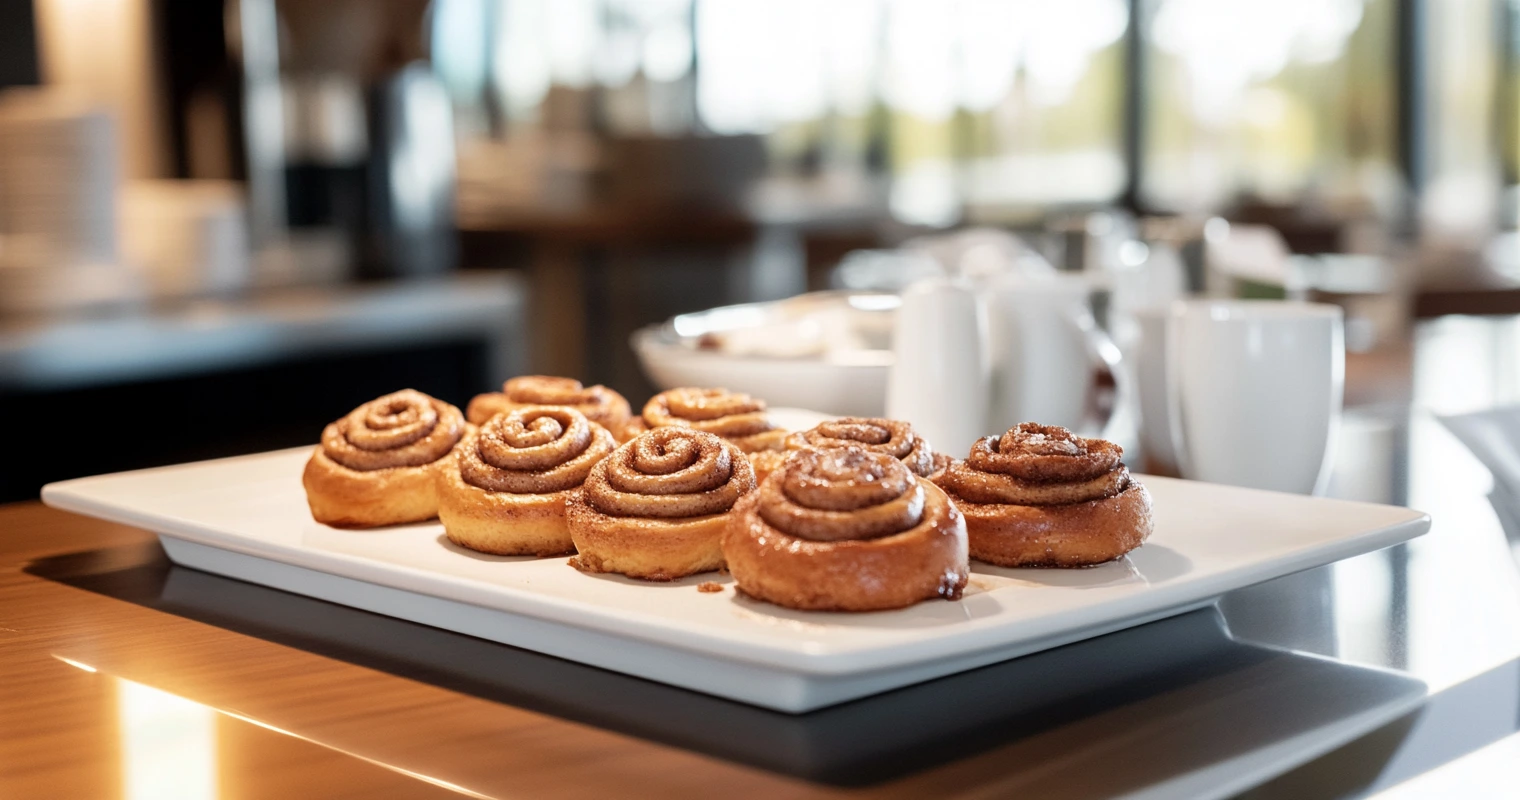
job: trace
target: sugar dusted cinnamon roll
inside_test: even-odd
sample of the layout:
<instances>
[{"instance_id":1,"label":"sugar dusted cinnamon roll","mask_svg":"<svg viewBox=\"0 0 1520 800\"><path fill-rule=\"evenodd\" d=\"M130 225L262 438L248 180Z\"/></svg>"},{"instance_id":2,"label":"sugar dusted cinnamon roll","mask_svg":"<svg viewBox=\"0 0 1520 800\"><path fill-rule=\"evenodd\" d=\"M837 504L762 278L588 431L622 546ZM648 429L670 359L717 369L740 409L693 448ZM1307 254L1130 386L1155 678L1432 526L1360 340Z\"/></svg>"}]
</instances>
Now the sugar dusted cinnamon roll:
<instances>
[{"instance_id":1,"label":"sugar dusted cinnamon roll","mask_svg":"<svg viewBox=\"0 0 1520 800\"><path fill-rule=\"evenodd\" d=\"M785 449L781 450L766 450L748 454L748 458L755 474L757 483L763 483L768 476L779 468L793 451Z\"/></svg>"},{"instance_id":2,"label":"sugar dusted cinnamon roll","mask_svg":"<svg viewBox=\"0 0 1520 800\"><path fill-rule=\"evenodd\" d=\"M871 451L883 453L899 459L917 476L931 478L943 470L952 460L949 456L934 452L929 443L907 422L881 418L846 417L823 422L809 430L793 433L785 439L787 453L798 450L857 445ZM751 458L757 470L757 479L762 480L783 461L785 456L761 460L764 454L757 454Z\"/></svg>"},{"instance_id":3,"label":"sugar dusted cinnamon roll","mask_svg":"<svg viewBox=\"0 0 1520 800\"><path fill-rule=\"evenodd\" d=\"M746 454L781 449L787 432L774 424L766 412L766 402L748 395L715 388L688 388L670 389L656 395L645 405L641 419L634 422L629 430L639 431L673 426L691 428L720 436L734 443Z\"/></svg>"},{"instance_id":4,"label":"sugar dusted cinnamon roll","mask_svg":"<svg viewBox=\"0 0 1520 800\"><path fill-rule=\"evenodd\" d=\"M408 388L366 403L324 429L321 442L307 463L302 478L311 511L317 521L337 527L360 528L415 522L432 518L438 513L437 475L466 430L465 419L457 407Z\"/></svg>"},{"instance_id":5,"label":"sugar dusted cinnamon roll","mask_svg":"<svg viewBox=\"0 0 1520 800\"><path fill-rule=\"evenodd\" d=\"M620 438L631 417L631 407L627 400L617 392L602 385L585 386L579 381L569 378L546 376L520 376L506 381L501 392L480 394L472 399L467 409L467 420L473 424L481 425L499 413L523 406L539 405L572 407L587 417L591 422L601 425Z\"/></svg>"},{"instance_id":6,"label":"sugar dusted cinnamon roll","mask_svg":"<svg viewBox=\"0 0 1520 800\"><path fill-rule=\"evenodd\" d=\"M1116 559L1141 545L1152 532L1151 499L1144 487L1132 478L1121 460L1122 448L1105 440L1079 437L1064 428L1024 423L999 436L989 436L975 442L966 461L955 461L938 480L966 516L971 558L1006 567L1074 567L1094 565Z\"/></svg>"},{"instance_id":7,"label":"sugar dusted cinnamon roll","mask_svg":"<svg viewBox=\"0 0 1520 800\"><path fill-rule=\"evenodd\" d=\"M756 488L750 464L736 445L710 433L679 427L662 427L648 432L625 444L593 468L581 488L570 495L566 508L570 532L579 554L570 563L585 572L616 572L635 578L663 581L722 567L720 537L733 504Z\"/></svg>"},{"instance_id":8,"label":"sugar dusted cinnamon roll","mask_svg":"<svg viewBox=\"0 0 1520 800\"><path fill-rule=\"evenodd\" d=\"M466 434L451 465L443 470L439 490L439 517L450 540L463 547L492 554L548 556L571 554L575 550L565 518L565 499L582 484L594 466L617 447L612 434L570 406L525 406L494 416L481 427Z\"/></svg>"},{"instance_id":9,"label":"sugar dusted cinnamon roll","mask_svg":"<svg viewBox=\"0 0 1520 800\"><path fill-rule=\"evenodd\" d=\"M739 588L747 595L786 607L809 610L864 611L900 608L931 598L958 599L968 579L966 527L959 512L942 490L917 475L898 457L854 445L797 451L770 475L755 494L739 502L723 538L724 556Z\"/></svg>"}]
</instances>

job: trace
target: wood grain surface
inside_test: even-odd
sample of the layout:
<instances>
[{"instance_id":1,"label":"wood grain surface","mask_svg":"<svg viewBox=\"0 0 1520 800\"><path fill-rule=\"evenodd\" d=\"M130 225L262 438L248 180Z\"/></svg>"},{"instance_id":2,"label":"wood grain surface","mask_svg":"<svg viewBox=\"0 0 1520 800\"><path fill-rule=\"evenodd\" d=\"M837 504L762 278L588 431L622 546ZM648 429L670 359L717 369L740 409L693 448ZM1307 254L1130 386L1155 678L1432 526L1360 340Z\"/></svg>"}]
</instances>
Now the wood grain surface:
<instances>
[{"instance_id":1,"label":"wood grain surface","mask_svg":"<svg viewBox=\"0 0 1520 800\"><path fill-rule=\"evenodd\" d=\"M160 557L154 537L142 531L24 503L0 507L0 797L106 798L152 796L154 782L209 772L215 787L199 794L227 798L302 797L715 797L736 798L1004 796L1024 781L1036 747L1028 741L886 782L855 789L809 782L500 703L269 641L71 584L69 569L104 573ZM181 796L199 796L193 784Z\"/></svg>"},{"instance_id":2,"label":"wood grain surface","mask_svg":"<svg viewBox=\"0 0 1520 800\"><path fill-rule=\"evenodd\" d=\"M1208 609L801 716L770 711L169 564L152 534L26 503L0 507L0 798L407 798L411 797L976 798L1109 798L1209 774L1222 764L1254 755L1375 706L1422 696L1418 681L1233 641L1217 610ZM1278 759L1251 769L1287 769L1294 764Z\"/></svg>"}]
</instances>

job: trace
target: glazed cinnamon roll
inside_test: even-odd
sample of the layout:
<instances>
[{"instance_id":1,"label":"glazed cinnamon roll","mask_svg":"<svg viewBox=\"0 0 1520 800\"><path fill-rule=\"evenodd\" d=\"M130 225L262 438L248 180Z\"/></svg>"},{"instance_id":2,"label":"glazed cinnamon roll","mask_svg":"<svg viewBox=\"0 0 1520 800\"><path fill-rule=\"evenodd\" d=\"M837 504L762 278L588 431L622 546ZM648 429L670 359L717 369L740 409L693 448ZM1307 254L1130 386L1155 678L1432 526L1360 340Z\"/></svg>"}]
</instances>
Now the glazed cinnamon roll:
<instances>
[{"instance_id":1,"label":"glazed cinnamon roll","mask_svg":"<svg viewBox=\"0 0 1520 800\"><path fill-rule=\"evenodd\" d=\"M999 436L989 436L975 442L967 460L953 462L938 481L965 514L972 558L1006 567L1070 567L1089 566L1113 560L1140 546L1152 532L1151 499L1144 487L1132 478L1121 460L1122 449L1109 441L1076 436L1064 428L1024 423Z\"/></svg>"},{"instance_id":2,"label":"glazed cinnamon roll","mask_svg":"<svg viewBox=\"0 0 1520 800\"><path fill-rule=\"evenodd\" d=\"M896 456L853 445L797 451L749 497L740 501L724 535L723 550L730 570L744 594L787 607L807 610L866 611L900 608L931 598L958 599L968 579L966 527L959 512L942 490L919 476Z\"/></svg>"},{"instance_id":3,"label":"glazed cinnamon roll","mask_svg":"<svg viewBox=\"0 0 1520 800\"><path fill-rule=\"evenodd\" d=\"M785 438L786 453L798 450L857 445L871 451L884 453L900 460L917 476L931 478L942 471L952 460L949 456L934 452L929 443L907 422L880 418L847 417L824 422L807 431L796 432ZM761 481L785 459L785 455L754 454L752 462Z\"/></svg>"},{"instance_id":4,"label":"glazed cinnamon roll","mask_svg":"<svg viewBox=\"0 0 1520 800\"><path fill-rule=\"evenodd\" d=\"M773 472L780 468L792 451L783 449L784 450L767 450L748 454L748 458L754 471L757 483L762 483Z\"/></svg>"},{"instance_id":5,"label":"glazed cinnamon roll","mask_svg":"<svg viewBox=\"0 0 1520 800\"><path fill-rule=\"evenodd\" d=\"M772 422L766 412L766 402L748 395L715 388L688 388L669 390L656 395L644 406L641 419L634 421L630 428L634 433L670 426L691 428L720 436L732 442L747 454L771 450L781 450L787 433Z\"/></svg>"},{"instance_id":6,"label":"glazed cinnamon roll","mask_svg":"<svg viewBox=\"0 0 1520 800\"><path fill-rule=\"evenodd\" d=\"M361 528L415 522L432 518L438 513L437 475L466 430L465 420L457 407L408 388L365 403L324 429L321 441L306 465L302 478L311 512L317 521L337 527Z\"/></svg>"},{"instance_id":7,"label":"glazed cinnamon roll","mask_svg":"<svg viewBox=\"0 0 1520 800\"><path fill-rule=\"evenodd\" d=\"M582 484L594 466L617 447L612 434L571 407L525 406L497 415L465 436L450 467L443 470L439 490L439 517L449 539L458 545L481 552L503 555L553 556L574 553L574 547L565 518L565 501L570 492Z\"/></svg>"},{"instance_id":8,"label":"glazed cinnamon roll","mask_svg":"<svg viewBox=\"0 0 1520 800\"><path fill-rule=\"evenodd\" d=\"M666 427L650 431L625 444L593 468L581 488L570 495L566 507L571 536L579 553L570 563L586 572L613 572L648 580L665 581L722 567L720 537L733 504L756 488L753 473L743 453L732 443L710 433L679 427Z\"/></svg>"},{"instance_id":9,"label":"glazed cinnamon roll","mask_svg":"<svg viewBox=\"0 0 1520 800\"><path fill-rule=\"evenodd\" d=\"M606 428L621 440L623 430L631 418L631 407L627 400L618 392L601 385L586 387L579 381L569 378L546 376L520 376L505 381L502 392L480 394L473 398L467 408L466 417L472 424L481 425L499 413L523 406L564 406L574 408L593 422Z\"/></svg>"}]
</instances>

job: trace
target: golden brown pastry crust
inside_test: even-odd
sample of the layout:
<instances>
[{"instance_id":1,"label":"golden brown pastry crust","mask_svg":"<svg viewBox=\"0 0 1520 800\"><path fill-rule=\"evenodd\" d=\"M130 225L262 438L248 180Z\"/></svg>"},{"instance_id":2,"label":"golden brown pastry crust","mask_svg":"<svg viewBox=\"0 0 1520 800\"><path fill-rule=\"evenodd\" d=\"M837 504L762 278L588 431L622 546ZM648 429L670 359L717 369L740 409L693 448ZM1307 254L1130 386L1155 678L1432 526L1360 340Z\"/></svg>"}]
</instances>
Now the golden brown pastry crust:
<instances>
[{"instance_id":1,"label":"golden brown pastry crust","mask_svg":"<svg viewBox=\"0 0 1520 800\"><path fill-rule=\"evenodd\" d=\"M490 492L463 482L457 470L440 471L439 517L451 542L471 550L496 555L548 557L571 554L575 551L565 521L565 503L569 491L538 494L518 494Z\"/></svg>"},{"instance_id":2,"label":"golden brown pastry crust","mask_svg":"<svg viewBox=\"0 0 1520 800\"><path fill-rule=\"evenodd\" d=\"M617 446L611 434L570 406L524 406L496 416L465 436L451 462L442 472L439 487L439 516L449 540L465 548L492 554L541 557L571 554L575 550L565 518L565 502L571 490L579 487L594 466Z\"/></svg>"},{"instance_id":3,"label":"golden brown pastry crust","mask_svg":"<svg viewBox=\"0 0 1520 800\"><path fill-rule=\"evenodd\" d=\"M1078 437L1063 428L1022 423L1000 437L988 436L975 443L967 460L951 463L936 479L965 514L972 558L1005 567L1088 567L1116 559L1144 543L1153 530L1150 496L1121 463L1122 449L1108 441Z\"/></svg>"},{"instance_id":4,"label":"golden brown pastry crust","mask_svg":"<svg viewBox=\"0 0 1520 800\"><path fill-rule=\"evenodd\" d=\"M624 574L629 577L658 582L671 581L690 575L718 570L724 566L720 540L729 515L725 513L675 520L610 516L589 506L581 495L574 494L566 501L566 512L577 553L570 564L583 572Z\"/></svg>"},{"instance_id":5,"label":"golden brown pastry crust","mask_svg":"<svg viewBox=\"0 0 1520 800\"><path fill-rule=\"evenodd\" d=\"M749 436L731 437L730 440L743 452L747 454L772 450L780 450L783 446L787 431L782 428Z\"/></svg>"},{"instance_id":6,"label":"golden brown pastry crust","mask_svg":"<svg viewBox=\"0 0 1520 800\"><path fill-rule=\"evenodd\" d=\"M364 528L423 521L438 515L437 478L467 426L458 408L413 390L403 390L366 403L324 429L322 440L303 470L302 480L312 515L318 522L342 528Z\"/></svg>"},{"instance_id":7,"label":"golden brown pastry crust","mask_svg":"<svg viewBox=\"0 0 1520 800\"><path fill-rule=\"evenodd\" d=\"M721 538L732 504L755 489L754 474L746 457L735 445L712 434L679 427L652 430L625 444L594 467L581 488L572 492L566 503L567 522L578 554L570 564L586 572L613 572L647 580L666 581L722 567Z\"/></svg>"},{"instance_id":8,"label":"golden brown pastry crust","mask_svg":"<svg viewBox=\"0 0 1520 800\"><path fill-rule=\"evenodd\" d=\"M961 514L942 490L915 474L893 456L852 448L805 451L791 456L780 469L772 473L758 491L738 503L723 538L724 556L740 590L750 596L789 608L831 611L868 611L901 608L932 598L958 599L969 577L966 529Z\"/></svg>"},{"instance_id":9,"label":"golden brown pastry crust","mask_svg":"<svg viewBox=\"0 0 1520 800\"><path fill-rule=\"evenodd\" d=\"M748 457L755 474L757 484L763 483L767 477L781 466L793 450L763 450L758 452L750 453Z\"/></svg>"},{"instance_id":10,"label":"golden brown pastry crust","mask_svg":"<svg viewBox=\"0 0 1520 800\"><path fill-rule=\"evenodd\" d=\"M774 424L766 412L766 402L746 394L730 392L726 389L683 387L662 392L654 396L644 407L641 418L630 426L630 438L650 429L674 426L694 429L717 435L735 444L746 454L783 449L787 432Z\"/></svg>"},{"instance_id":11,"label":"golden brown pastry crust","mask_svg":"<svg viewBox=\"0 0 1520 800\"><path fill-rule=\"evenodd\" d=\"M971 558L995 565L1010 567L1085 567L1112 561L1140 546L1152 534L1151 500L1147 490L1139 482L1131 482L1126 489L1113 496L1084 502L1041 506L970 503L959 499L956 503L966 518Z\"/></svg>"},{"instance_id":12,"label":"golden brown pastry crust","mask_svg":"<svg viewBox=\"0 0 1520 800\"><path fill-rule=\"evenodd\" d=\"M466 409L466 418L469 423L477 426L482 425L493 417L510 410L511 404L503 392L490 392L475 395L469 402Z\"/></svg>"},{"instance_id":13,"label":"golden brown pastry crust","mask_svg":"<svg viewBox=\"0 0 1520 800\"><path fill-rule=\"evenodd\" d=\"M943 453L935 452L933 455L933 460L930 473L924 477L938 485L945 472L955 459Z\"/></svg>"},{"instance_id":14,"label":"golden brown pastry crust","mask_svg":"<svg viewBox=\"0 0 1520 800\"><path fill-rule=\"evenodd\" d=\"M481 425L499 413L526 406L565 406L574 408L593 422L605 427L620 441L625 441L624 428L632 417L631 405L620 393L601 385L585 386L579 381L569 378L533 375L511 378L504 383L502 392L485 393L475 396L468 405L466 416L472 424Z\"/></svg>"},{"instance_id":15,"label":"golden brown pastry crust","mask_svg":"<svg viewBox=\"0 0 1520 800\"><path fill-rule=\"evenodd\" d=\"M351 470L331 460L318 445L304 467L302 478L312 516L316 521L333 527L358 529L425 521L438 515L437 479L443 468L439 462L418 467L401 467L362 472Z\"/></svg>"},{"instance_id":16,"label":"golden brown pastry crust","mask_svg":"<svg viewBox=\"0 0 1520 800\"><path fill-rule=\"evenodd\" d=\"M884 453L899 459L920 477L929 477L948 464L951 459L947 456L934 452L931 445L907 422L883 418L845 417L822 422L810 430L793 433L785 439L785 448L790 451L812 448L859 446L871 451Z\"/></svg>"}]
</instances>

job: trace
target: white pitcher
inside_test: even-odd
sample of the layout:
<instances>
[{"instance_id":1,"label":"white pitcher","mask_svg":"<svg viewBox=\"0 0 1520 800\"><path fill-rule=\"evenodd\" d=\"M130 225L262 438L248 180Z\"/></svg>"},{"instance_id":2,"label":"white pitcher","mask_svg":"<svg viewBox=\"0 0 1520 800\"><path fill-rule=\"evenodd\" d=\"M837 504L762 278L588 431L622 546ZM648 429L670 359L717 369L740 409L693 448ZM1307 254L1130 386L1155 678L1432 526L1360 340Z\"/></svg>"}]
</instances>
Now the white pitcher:
<instances>
[{"instance_id":1,"label":"white pitcher","mask_svg":"<svg viewBox=\"0 0 1520 800\"><path fill-rule=\"evenodd\" d=\"M1127 380L1118 368L1118 350L1094 322L1090 309L1091 283L1083 275L1065 273L1039 278L1009 274L988 283L981 296L986 309L991 370L988 427L997 433L1026 420L1065 427L1087 435L1099 435L1113 412L1118 384Z\"/></svg>"},{"instance_id":2,"label":"white pitcher","mask_svg":"<svg viewBox=\"0 0 1520 800\"><path fill-rule=\"evenodd\" d=\"M1091 284L1079 275L1032 277L1008 274L974 284L961 279L937 278L918 281L905 291L897 319L894 344L895 360L888 384L887 416L911 421L940 452L962 455L978 437L1002 432L1025 420L1064 426L1086 435L1102 435L1116 405L1116 387L1127 380L1118 367L1118 350L1093 322L1089 304Z\"/></svg>"}]
</instances>

